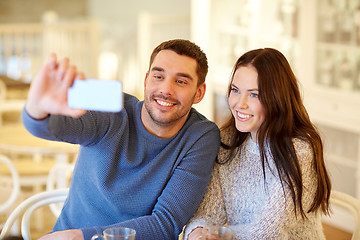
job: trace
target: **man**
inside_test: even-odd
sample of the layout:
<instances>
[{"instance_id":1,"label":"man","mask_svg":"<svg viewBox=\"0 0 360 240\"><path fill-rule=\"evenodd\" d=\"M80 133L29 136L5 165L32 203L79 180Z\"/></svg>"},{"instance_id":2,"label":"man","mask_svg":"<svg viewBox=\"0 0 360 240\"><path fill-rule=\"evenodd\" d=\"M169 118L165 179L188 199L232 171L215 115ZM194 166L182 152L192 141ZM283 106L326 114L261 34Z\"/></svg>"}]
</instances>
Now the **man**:
<instances>
[{"instance_id":1,"label":"man","mask_svg":"<svg viewBox=\"0 0 360 240\"><path fill-rule=\"evenodd\" d=\"M218 128L195 110L191 106L201 101L206 91L205 80L208 68L206 56L198 46L187 40L177 39L164 42L154 49L150 59L150 65L145 80L144 102L132 96L124 94L124 109L118 113L109 113L72 109L67 106L67 91L76 77L83 78L82 74L76 73L76 68L70 65L67 58L58 64L53 54L31 84L28 99L23 112L23 122L27 129L36 136L47 139L80 144L80 149L73 175L68 198L54 227L54 232L41 238L42 240L51 239L87 239L109 227L129 227L136 230L136 238L143 240L176 239L182 228L194 213L204 194L219 147L220 138Z\"/></svg>"}]
</instances>

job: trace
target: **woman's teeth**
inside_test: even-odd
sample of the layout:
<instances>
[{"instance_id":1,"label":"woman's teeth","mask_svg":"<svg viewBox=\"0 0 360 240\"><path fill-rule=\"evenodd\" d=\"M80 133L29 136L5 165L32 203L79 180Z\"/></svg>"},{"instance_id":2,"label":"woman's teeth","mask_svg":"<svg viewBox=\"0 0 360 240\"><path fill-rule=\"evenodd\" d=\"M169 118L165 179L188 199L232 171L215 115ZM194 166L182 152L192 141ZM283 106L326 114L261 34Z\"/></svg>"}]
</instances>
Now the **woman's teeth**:
<instances>
[{"instance_id":1,"label":"woman's teeth","mask_svg":"<svg viewBox=\"0 0 360 240\"><path fill-rule=\"evenodd\" d=\"M237 113L238 116L243 119L246 119L251 117L251 115L239 113Z\"/></svg>"}]
</instances>

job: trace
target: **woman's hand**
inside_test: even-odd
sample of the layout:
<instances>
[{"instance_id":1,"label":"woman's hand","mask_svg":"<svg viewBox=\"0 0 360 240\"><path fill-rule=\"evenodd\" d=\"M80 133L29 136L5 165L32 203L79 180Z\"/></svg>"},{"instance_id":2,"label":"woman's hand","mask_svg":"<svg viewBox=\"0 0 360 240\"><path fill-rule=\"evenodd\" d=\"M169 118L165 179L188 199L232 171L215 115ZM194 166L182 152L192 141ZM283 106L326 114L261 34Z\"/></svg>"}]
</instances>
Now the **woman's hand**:
<instances>
[{"instance_id":1,"label":"woman's hand","mask_svg":"<svg viewBox=\"0 0 360 240\"><path fill-rule=\"evenodd\" d=\"M188 240L198 240L202 239L203 233L204 235L203 231L203 227L197 227L188 234Z\"/></svg>"}]
</instances>

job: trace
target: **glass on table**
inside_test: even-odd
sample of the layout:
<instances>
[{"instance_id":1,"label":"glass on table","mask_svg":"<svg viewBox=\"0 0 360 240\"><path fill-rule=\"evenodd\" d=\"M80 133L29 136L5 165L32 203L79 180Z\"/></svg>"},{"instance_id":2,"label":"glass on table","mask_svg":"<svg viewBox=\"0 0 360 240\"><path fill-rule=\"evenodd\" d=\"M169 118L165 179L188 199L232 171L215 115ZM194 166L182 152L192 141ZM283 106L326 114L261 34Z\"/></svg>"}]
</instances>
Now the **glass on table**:
<instances>
[{"instance_id":1,"label":"glass on table","mask_svg":"<svg viewBox=\"0 0 360 240\"><path fill-rule=\"evenodd\" d=\"M136 232L134 229L128 228L118 227L114 227L112 228L104 229L103 234L97 234L92 237L91 240L103 239L106 240L134 240L135 238Z\"/></svg>"},{"instance_id":2,"label":"glass on table","mask_svg":"<svg viewBox=\"0 0 360 240\"><path fill-rule=\"evenodd\" d=\"M198 239L195 240L232 240L233 235L231 229L225 226L213 225L209 225L211 226L207 226L202 229L202 235L196 238Z\"/></svg>"}]
</instances>

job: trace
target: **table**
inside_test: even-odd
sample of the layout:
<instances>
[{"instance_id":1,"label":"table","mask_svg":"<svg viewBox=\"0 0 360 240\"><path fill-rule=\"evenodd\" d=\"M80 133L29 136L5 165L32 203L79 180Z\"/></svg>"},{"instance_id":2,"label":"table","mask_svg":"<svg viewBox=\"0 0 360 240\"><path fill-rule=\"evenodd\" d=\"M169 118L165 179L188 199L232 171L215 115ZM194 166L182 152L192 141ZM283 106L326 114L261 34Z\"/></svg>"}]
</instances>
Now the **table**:
<instances>
[{"instance_id":1,"label":"table","mask_svg":"<svg viewBox=\"0 0 360 240\"><path fill-rule=\"evenodd\" d=\"M21 112L25 104L25 100L17 99L5 100L1 100L0 98L0 128L2 125L2 114L8 112Z\"/></svg>"},{"instance_id":2,"label":"table","mask_svg":"<svg viewBox=\"0 0 360 240\"><path fill-rule=\"evenodd\" d=\"M9 125L4 125L0 127L0 153L7 155L11 158L15 155L26 155L31 157L14 161L16 167L19 172L20 177L23 177L22 185L32 185L36 182L41 182L37 177L43 179L42 182L46 182L45 176L46 177L49 171L55 164L64 164L70 162L70 157L75 156L78 152L79 146L77 145L61 142L51 141L38 138L32 135L26 130L22 124L13 124ZM55 158L55 163L43 158L48 156L51 156ZM59 176L59 182L62 177L63 176Z\"/></svg>"},{"instance_id":3,"label":"table","mask_svg":"<svg viewBox=\"0 0 360 240\"><path fill-rule=\"evenodd\" d=\"M64 164L70 162L70 157L74 156L78 153L79 145L60 142L51 141L38 138L32 135L26 130L22 124L9 124L0 127L0 153L9 156L18 172L20 186L27 191L28 187L31 187L30 195L43 190L43 187L48 184L48 179L49 173L56 164ZM57 187L65 187L67 180L66 171L61 172L57 172L55 179ZM5 170L0 168L0 182L8 183L10 174ZM36 220L36 227L39 228L44 224L40 215Z\"/></svg>"},{"instance_id":4,"label":"table","mask_svg":"<svg viewBox=\"0 0 360 240\"><path fill-rule=\"evenodd\" d=\"M30 83L27 83L20 80L15 80L3 75L0 75L0 81L2 81L5 85L7 93L6 95L7 99L26 99L27 95L30 85Z\"/></svg>"},{"instance_id":5,"label":"table","mask_svg":"<svg viewBox=\"0 0 360 240\"><path fill-rule=\"evenodd\" d=\"M0 127L0 152L7 154L26 154L31 155L35 157L39 155L55 155L59 162L67 162L69 159L69 155L78 153L79 146L78 145L61 142L51 141L38 138L29 133L22 124L10 124L8 125L4 125Z\"/></svg>"}]
</instances>

